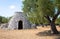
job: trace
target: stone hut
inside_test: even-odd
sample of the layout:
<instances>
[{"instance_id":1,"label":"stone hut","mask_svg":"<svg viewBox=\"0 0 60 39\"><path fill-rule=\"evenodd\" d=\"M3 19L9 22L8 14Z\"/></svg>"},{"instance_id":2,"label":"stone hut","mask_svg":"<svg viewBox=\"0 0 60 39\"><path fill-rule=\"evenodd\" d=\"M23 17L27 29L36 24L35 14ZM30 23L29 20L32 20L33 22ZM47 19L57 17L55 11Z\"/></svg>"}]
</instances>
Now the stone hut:
<instances>
[{"instance_id":1,"label":"stone hut","mask_svg":"<svg viewBox=\"0 0 60 39\"><path fill-rule=\"evenodd\" d=\"M16 12L13 16L9 22L8 27L8 29L13 29L11 30L18 29L31 29L31 25L29 21L27 20L25 15L21 12Z\"/></svg>"}]
</instances>

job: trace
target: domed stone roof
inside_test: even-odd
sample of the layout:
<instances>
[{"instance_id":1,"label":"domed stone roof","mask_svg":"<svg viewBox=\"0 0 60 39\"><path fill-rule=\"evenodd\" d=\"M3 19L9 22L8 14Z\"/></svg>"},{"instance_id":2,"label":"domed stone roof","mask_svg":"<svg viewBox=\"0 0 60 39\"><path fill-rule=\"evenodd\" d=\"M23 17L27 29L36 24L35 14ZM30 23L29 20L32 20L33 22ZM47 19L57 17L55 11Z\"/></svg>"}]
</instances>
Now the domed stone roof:
<instances>
[{"instance_id":1,"label":"domed stone roof","mask_svg":"<svg viewBox=\"0 0 60 39\"><path fill-rule=\"evenodd\" d=\"M13 30L14 29L30 29L31 28L31 24L30 23L26 18L26 16L22 13L24 12L16 12L13 16L9 22L8 28Z\"/></svg>"}]
</instances>

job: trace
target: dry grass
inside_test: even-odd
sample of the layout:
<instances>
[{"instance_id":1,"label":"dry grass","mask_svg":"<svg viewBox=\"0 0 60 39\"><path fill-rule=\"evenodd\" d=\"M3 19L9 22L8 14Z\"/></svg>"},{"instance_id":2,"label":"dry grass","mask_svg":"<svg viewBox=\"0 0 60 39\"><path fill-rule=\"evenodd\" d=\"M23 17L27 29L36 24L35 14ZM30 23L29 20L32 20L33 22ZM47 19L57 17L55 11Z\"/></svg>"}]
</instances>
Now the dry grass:
<instances>
[{"instance_id":1,"label":"dry grass","mask_svg":"<svg viewBox=\"0 0 60 39\"><path fill-rule=\"evenodd\" d=\"M44 33L42 32L46 31L50 30L50 27L46 27L42 28L43 27L38 27L38 29L32 29L20 30L0 30L0 39L60 39L60 35L51 35L51 36L47 34L48 35L38 35L41 34L40 32ZM57 27L58 30L60 30L60 27ZM44 32L46 33L48 32Z\"/></svg>"}]
</instances>

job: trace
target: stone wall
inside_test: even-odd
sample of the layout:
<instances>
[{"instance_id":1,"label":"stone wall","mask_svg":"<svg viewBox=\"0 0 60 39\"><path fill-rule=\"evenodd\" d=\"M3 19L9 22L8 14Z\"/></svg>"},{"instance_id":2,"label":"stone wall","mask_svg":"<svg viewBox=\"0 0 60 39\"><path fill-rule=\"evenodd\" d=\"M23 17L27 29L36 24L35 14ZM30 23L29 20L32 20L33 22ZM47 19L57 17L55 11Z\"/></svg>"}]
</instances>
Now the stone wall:
<instances>
[{"instance_id":1,"label":"stone wall","mask_svg":"<svg viewBox=\"0 0 60 39\"><path fill-rule=\"evenodd\" d=\"M5 24L0 24L0 29L8 29L8 23L3 23Z\"/></svg>"}]
</instances>

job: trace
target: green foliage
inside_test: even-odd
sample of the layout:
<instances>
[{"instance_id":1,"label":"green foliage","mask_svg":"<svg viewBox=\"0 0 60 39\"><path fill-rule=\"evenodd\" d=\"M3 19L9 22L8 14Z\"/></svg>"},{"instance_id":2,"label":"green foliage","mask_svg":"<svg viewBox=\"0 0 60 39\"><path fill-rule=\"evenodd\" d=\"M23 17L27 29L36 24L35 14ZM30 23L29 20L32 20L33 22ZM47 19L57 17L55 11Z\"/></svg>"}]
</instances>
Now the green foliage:
<instances>
[{"instance_id":1,"label":"green foliage","mask_svg":"<svg viewBox=\"0 0 60 39\"><path fill-rule=\"evenodd\" d=\"M43 23L44 17L42 16L40 11L37 10L38 6L37 4L37 0L26 0L23 2L24 6L23 9L24 13L30 21L32 23L36 24L40 24L42 21ZM42 19L43 17L43 20L40 19Z\"/></svg>"},{"instance_id":2,"label":"green foliage","mask_svg":"<svg viewBox=\"0 0 60 39\"><path fill-rule=\"evenodd\" d=\"M0 16L0 24L2 21L2 16Z\"/></svg>"},{"instance_id":3,"label":"green foliage","mask_svg":"<svg viewBox=\"0 0 60 39\"><path fill-rule=\"evenodd\" d=\"M54 0L55 7L56 5L60 11L60 0Z\"/></svg>"},{"instance_id":4,"label":"green foliage","mask_svg":"<svg viewBox=\"0 0 60 39\"><path fill-rule=\"evenodd\" d=\"M58 18L57 18L55 23L58 24L60 24L60 17Z\"/></svg>"},{"instance_id":5,"label":"green foliage","mask_svg":"<svg viewBox=\"0 0 60 39\"><path fill-rule=\"evenodd\" d=\"M47 16L50 18L51 21L57 13L55 10L55 9L59 10L57 9L60 9L60 0L26 0L24 1L23 2L23 9L24 13L30 21L30 22L35 23L48 23L47 19L44 17ZM57 7L58 8L56 8L56 7Z\"/></svg>"},{"instance_id":6,"label":"green foliage","mask_svg":"<svg viewBox=\"0 0 60 39\"><path fill-rule=\"evenodd\" d=\"M47 15L51 17L53 17L55 10L54 12L55 8L52 1L48 0L38 0L38 6L39 4L38 11L42 13L39 15L43 14L43 16Z\"/></svg>"},{"instance_id":7,"label":"green foliage","mask_svg":"<svg viewBox=\"0 0 60 39\"><path fill-rule=\"evenodd\" d=\"M1 16L0 17L0 23L7 23L8 22L8 18Z\"/></svg>"},{"instance_id":8,"label":"green foliage","mask_svg":"<svg viewBox=\"0 0 60 39\"><path fill-rule=\"evenodd\" d=\"M2 23L7 23L8 22L8 18L4 17L2 17Z\"/></svg>"}]
</instances>

